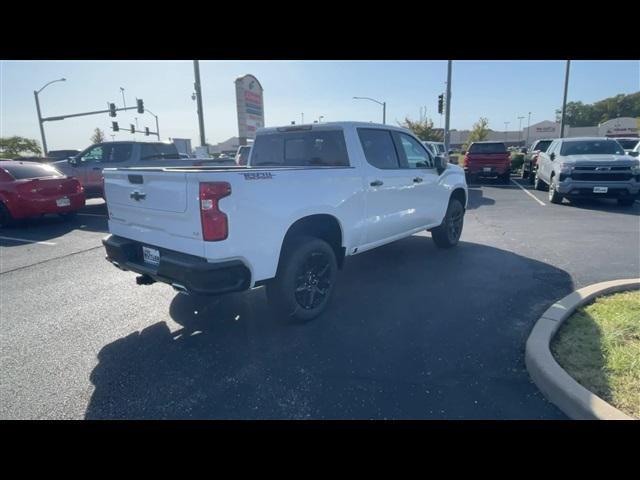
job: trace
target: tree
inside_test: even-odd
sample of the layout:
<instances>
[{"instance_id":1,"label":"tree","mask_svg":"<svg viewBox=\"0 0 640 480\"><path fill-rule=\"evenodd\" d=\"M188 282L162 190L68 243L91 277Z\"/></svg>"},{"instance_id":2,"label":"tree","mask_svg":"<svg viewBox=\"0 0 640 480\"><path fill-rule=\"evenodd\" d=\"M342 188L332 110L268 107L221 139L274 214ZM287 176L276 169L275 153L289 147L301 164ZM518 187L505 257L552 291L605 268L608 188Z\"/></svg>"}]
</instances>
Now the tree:
<instances>
[{"instance_id":1,"label":"tree","mask_svg":"<svg viewBox=\"0 0 640 480\"><path fill-rule=\"evenodd\" d=\"M98 128L96 128L93 135L91 136L90 141L94 144L101 143L105 141L105 136L103 131Z\"/></svg>"},{"instance_id":2,"label":"tree","mask_svg":"<svg viewBox=\"0 0 640 480\"><path fill-rule=\"evenodd\" d=\"M490 130L488 127L489 122L487 118L481 117L473 126L466 143L464 146L465 151L469 143L485 140L488 137Z\"/></svg>"},{"instance_id":3,"label":"tree","mask_svg":"<svg viewBox=\"0 0 640 480\"><path fill-rule=\"evenodd\" d=\"M434 125L432 120L421 114L421 118L418 120L412 120L406 117L403 123L398 122L399 125L410 130L419 138L424 141L443 141L443 134L442 130L434 129Z\"/></svg>"},{"instance_id":4,"label":"tree","mask_svg":"<svg viewBox=\"0 0 640 480\"><path fill-rule=\"evenodd\" d=\"M42 151L36 140L18 136L14 136L10 137L4 137L0 138L0 156L4 158L9 158L11 159L19 156L24 153L35 155L40 155Z\"/></svg>"},{"instance_id":5,"label":"tree","mask_svg":"<svg viewBox=\"0 0 640 480\"><path fill-rule=\"evenodd\" d=\"M640 117L640 91L629 95L621 94L598 101L591 104L584 104L581 102L567 102L566 109L565 121L567 125L575 127L594 126L604 122L608 120L620 117ZM562 110L559 108L556 112L556 121L560 123L561 119Z\"/></svg>"}]
</instances>

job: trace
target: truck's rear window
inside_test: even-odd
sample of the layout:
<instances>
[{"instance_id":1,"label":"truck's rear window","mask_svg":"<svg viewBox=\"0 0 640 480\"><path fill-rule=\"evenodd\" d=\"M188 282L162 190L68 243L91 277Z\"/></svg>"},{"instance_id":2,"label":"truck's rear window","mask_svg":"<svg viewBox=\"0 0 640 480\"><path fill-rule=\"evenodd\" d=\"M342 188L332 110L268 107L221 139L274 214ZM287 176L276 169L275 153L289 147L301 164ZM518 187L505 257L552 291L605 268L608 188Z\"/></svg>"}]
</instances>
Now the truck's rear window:
<instances>
[{"instance_id":1,"label":"truck's rear window","mask_svg":"<svg viewBox=\"0 0 640 480\"><path fill-rule=\"evenodd\" d=\"M470 153L489 154L507 153L507 151L504 143L497 142L499 143L475 143L470 146L469 151Z\"/></svg>"},{"instance_id":2,"label":"truck's rear window","mask_svg":"<svg viewBox=\"0 0 640 480\"><path fill-rule=\"evenodd\" d=\"M259 135L256 137L251 156L251 166L348 166L349 164L343 132L338 130L319 130L302 132L298 131Z\"/></svg>"},{"instance_id":3,"label":"truck's rear window","mask_svg":"<svg viewBox=\"0 0 640 480\"><path fill-rule=\"evenodd\" d=\"M43 164L29 163L15 162L15 164L5 164L2 168L10 174L13 178L17 180L34 178L53 177L61 177L65 176L51 165Z\"/></svg>"}]
</instances>

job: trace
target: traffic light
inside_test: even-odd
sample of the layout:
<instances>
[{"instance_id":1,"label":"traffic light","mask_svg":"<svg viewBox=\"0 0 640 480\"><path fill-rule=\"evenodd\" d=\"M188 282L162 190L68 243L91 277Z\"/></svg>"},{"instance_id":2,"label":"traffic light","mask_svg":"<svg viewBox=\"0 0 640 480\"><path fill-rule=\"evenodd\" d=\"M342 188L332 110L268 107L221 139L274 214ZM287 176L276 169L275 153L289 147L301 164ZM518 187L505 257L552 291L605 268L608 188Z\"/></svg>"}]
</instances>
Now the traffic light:
<instances>
[{"instance_id":1,"label":"traffic light","mask_svg":"<svg viewBox=\"0 0 640 480\"><path fill-rule=\"evenodd\" d=\"M115 103L110 103L109 106L109 115L112 117L116 117L116 107Z\"/></svg>"},{"instance_id":2,"label":"traffic light","mask_svg":"<svg viewBox=\"0 0 640 480\"><path fill-rule=\"evenodd\" d=\"M119 131L119 127L118 122L112 122L112 129L114 132L118 132Z\"/></svg>"},{"instance_id":3,"label":"traffic light","mask_svg":"<svg viewBox=\"0 0 640 480\"><path fill-rule=\"evenodd\" d=\"M441 114L443 113L444 98L444 94L440 94L438 97L438 113Z\"/></svg>"},{"instance_id":4,"label":"traffic light","mask_svg":"<svg viewBox=\"0 0 640 480\"><path fill-rule=\"evenodd\" d=\"M143 101L142 99L137 99L137 112L141 114L145 113L144 112L144 108Z\"/></svg>"},{"instance_id":5,"label":"traffic light","mask_svg":"<svg viewBox=\"0 0 640 480\"><path fill-rule=\"evenodd\" d=\"M147 127L145 127L145 135L148 136L149 136L149 128Z\"/></svg>"},{"instance_id":6,"label":"traffic light","mask_svg":"<svg viewBox=\"0 0 640 480\"><path fill-rule=\"evenodd\" d=\"M130 125L130 131L132 134L135 133L135 125L131 124Z\"/></svg>"}]
</instances>

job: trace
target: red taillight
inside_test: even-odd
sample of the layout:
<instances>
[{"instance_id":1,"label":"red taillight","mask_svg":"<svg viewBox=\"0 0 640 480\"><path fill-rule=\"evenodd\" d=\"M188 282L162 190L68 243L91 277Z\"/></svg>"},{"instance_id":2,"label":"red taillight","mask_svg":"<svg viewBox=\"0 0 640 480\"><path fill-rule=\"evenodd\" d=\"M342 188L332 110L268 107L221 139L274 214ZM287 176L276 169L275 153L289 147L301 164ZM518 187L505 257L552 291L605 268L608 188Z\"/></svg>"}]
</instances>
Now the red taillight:
<instances>
[{"instance_id":1,"label":"red taillight","mask_svg":"<svg viewBox=\"0 0 640 480\"><path fill-rule=\"evenodd\" d=\"M217 241L226 239L228 235L228 220L226 214L219 210L218 205L219 200L231 194L231 187L229 183L225 182L204 182L200 184L200 205L203 241Z\"/></svg>"},{"instance_id":2,"label":"red taillight","mask_svg":"<svg viewBox=\"0 0 640 480\"><path fill-rule=\"evenodd\" d=\"M463 166L468 167L469 165L469 158L468 154L465 154L463 161Z\"/></svg>"}]
</instances>

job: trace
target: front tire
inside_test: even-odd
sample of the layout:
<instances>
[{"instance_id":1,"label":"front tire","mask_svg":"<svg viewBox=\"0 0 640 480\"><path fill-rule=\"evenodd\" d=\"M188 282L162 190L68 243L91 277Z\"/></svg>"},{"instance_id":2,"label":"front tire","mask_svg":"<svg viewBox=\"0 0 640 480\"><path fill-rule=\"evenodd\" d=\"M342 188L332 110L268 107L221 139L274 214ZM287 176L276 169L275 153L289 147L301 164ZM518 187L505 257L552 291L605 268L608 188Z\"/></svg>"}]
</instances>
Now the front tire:
<instances>
[{"instance_id":1,"label":"front tire","mask_svg":"<svg viewBox=\"0 0 640 480\"><path fill-rule=\"evenodd\" d=\"M276 277L266 285L267 298L270 305L274 310L289 320L304 322L311 320L321 314L328 304L332 294L337 273L337 264L335 252L327 242L318 238L304 236L293 239L285 245Z\"/></svg>"},{"instance_id":2,"label":"front tire","mask_svg":"<svg viewBox=\"0 0 640 480\"><path fill-rule=\"evenodd\" d=\"M458 199L452 198L449 203L445 217L441 225L432 230L432 238L437 247L442 248L451 248L458 244L462 232L464 220L464 208L462 204Z\"/></svg>"},{"instance_id":3,"label":"front tire","mask_svg":"<svg viewBox=\"0 0 640 480\"><path fill-rule=\"evenodd\" d=\"M1 202L0 203L0 228L9 226L13 224L14 220L10 212L6 206Z\"/></svg>"},{"instance_id":4,"label":"front tire","mask_svg":"<svg viewBox=\"0 0 640 480\"><path fill-rule=\"evenodd\" d=\"M557 183L555 177L552 176L550 180L548 195L549 202L554 204L558 204L562 203L563 196L557 191Z\"/></svg>"}]
</instances>

